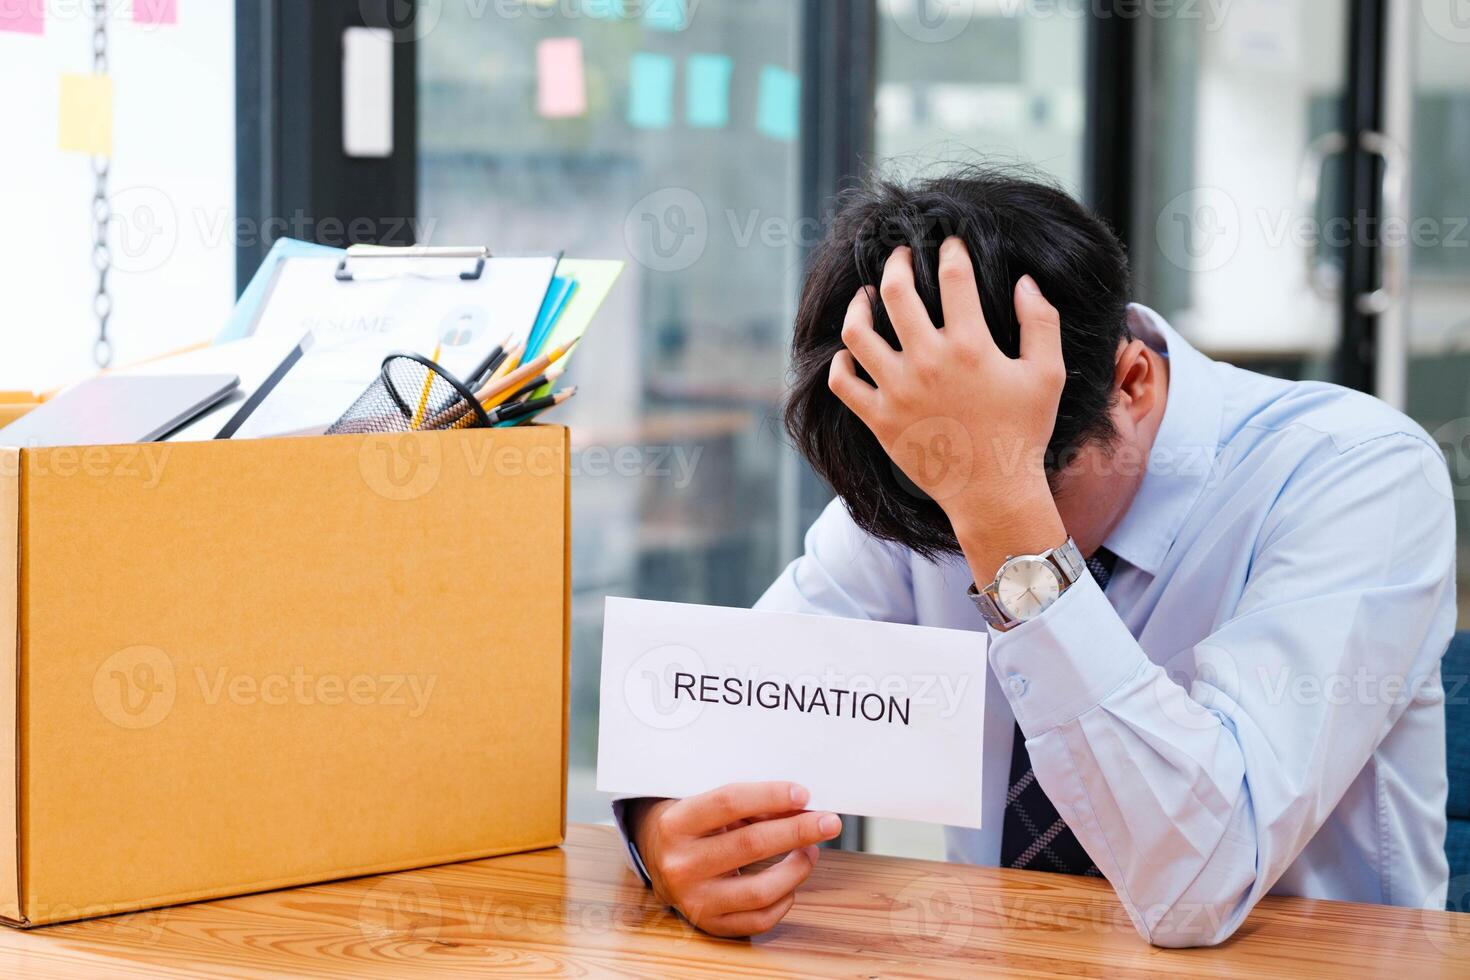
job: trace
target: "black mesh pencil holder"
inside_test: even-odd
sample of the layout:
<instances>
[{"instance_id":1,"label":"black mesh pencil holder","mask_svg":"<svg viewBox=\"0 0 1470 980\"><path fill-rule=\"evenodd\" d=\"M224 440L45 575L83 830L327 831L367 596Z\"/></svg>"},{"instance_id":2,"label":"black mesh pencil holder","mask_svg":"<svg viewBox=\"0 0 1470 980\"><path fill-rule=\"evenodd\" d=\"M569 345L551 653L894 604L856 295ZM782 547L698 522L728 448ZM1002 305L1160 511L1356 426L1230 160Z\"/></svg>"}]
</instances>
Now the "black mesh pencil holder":
<instances>
[{"instance_id":1,"label":"black mesh pencil holder","mask_svg":"<svg viewBox=\"0 0 1470 980\"><path fill-rule=\"evenodd\" d=\"M423 430L488 427L490 422L483 408L470 390L432 360L414 353L394 353L385 358L378 376L337 422L327 430L328 434L396 433Z\"/></svg>"}]
</instances>

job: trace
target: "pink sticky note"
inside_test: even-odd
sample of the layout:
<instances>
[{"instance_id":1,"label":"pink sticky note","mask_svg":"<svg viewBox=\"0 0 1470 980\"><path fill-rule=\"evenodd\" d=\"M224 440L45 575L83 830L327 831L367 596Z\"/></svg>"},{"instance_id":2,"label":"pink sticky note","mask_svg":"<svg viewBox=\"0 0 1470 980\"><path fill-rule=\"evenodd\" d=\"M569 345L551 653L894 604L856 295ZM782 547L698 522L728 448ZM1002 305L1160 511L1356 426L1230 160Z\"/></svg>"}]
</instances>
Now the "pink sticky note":
<instances>
[{"instance_id":1,"label":"pink sticky note","mask_svg":"<svg viewBox=\"0 0 1470 980\"><path fill-rule=\"evenodd\" d=\"M171 25L177 24L177 0L133 0L133 21L140 24Z\"/></svg>"},{"instance_id":2,"label":"pink sticky note","mask_svg":"<svg viewBox=\"0 0 1470 980\"><path fill-rule=\"evenodd\" d=\"M40 35L44 33L45 15L45 0L0 0L0 31Z\"/></svg>"},{"instance_id":3,"label":"pink sticky note","mask_svg":"<svg viewBox=\"0 0 1470 980\"><path fill-rule=\"evenodd\" d=\"M537 108L540 115L546 118L571 118L586 115L587 100L582 42L576 38L552 38L541 41L537 46L538 88Z\"/></svg>"}]
</instances>

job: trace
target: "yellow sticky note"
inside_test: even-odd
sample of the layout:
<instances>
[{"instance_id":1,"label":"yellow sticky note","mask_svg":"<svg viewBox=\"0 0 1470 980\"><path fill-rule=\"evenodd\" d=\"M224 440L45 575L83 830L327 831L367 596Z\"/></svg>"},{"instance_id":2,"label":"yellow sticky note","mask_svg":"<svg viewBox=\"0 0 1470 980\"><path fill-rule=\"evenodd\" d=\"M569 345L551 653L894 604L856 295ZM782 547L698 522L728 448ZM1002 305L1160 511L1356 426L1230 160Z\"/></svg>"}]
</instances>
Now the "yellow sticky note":
<instances>
[{"instance_id":1,"label":"yellow sticky note","mask_svg":"<svg viewBox=\"0 0 1470 980\"><path fill-rule=\"evenodd\" d=\"M104 75L79 75L67 74L61 76L59 142L60 150L109 157L113 150L113 108L114 92L112 78Z\"/></svg>"}]
</instances>

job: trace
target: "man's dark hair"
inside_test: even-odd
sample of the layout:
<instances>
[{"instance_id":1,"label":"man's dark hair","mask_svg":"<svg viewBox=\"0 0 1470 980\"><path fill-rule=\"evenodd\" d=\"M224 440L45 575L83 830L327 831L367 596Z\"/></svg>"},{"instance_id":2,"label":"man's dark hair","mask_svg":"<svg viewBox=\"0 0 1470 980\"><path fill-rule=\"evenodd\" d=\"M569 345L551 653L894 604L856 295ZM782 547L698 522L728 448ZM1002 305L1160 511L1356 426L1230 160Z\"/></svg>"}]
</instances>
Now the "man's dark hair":
<instances>
[{"instance_id":1,"label":"man's dark hair","mask_svg":"<svg viewBox=\"0 0 1470 980\"><path fill-rule=\"evenodd\" d=\"M1030 274L1060 314L1067 377L1047 455L1047 475L1054 476L1080 447L1093 440L1109 442L1115 435L1109 414L1117 348L1128 335L1129 273L1124 249L1106 225L1059 188L1002 171L972 169L906 184L881 180L846 194L829 234L815 252L804 285L794 330L793 381L785 407L785 424L798 449L841 498L858 526L873 536L900 544L930 558L960 550L948 520L938 505L915 487L887 457L873 433L828 388L829 363L843 345L840 335L847 308L860 287L880 285L885 261L898 245L912 248L916 286L935 326L943 326L937 271L939 245L952 234L964 240L973 262L985 319L999 348L1009 356L1019 355L1019 332L1013 305L1014 286L1023 274ZM874 326L895 350L901 348L881 299L875 296Z\"/></svg>"}]
</instances>

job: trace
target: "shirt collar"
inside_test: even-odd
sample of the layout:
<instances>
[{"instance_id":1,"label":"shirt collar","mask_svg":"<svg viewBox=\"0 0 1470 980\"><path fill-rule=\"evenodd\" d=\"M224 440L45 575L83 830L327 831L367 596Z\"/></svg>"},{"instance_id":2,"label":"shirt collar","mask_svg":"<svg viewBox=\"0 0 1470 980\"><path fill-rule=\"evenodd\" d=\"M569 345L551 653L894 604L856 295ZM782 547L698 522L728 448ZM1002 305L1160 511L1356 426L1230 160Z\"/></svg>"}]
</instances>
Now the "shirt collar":
<instances>
[{"instance_id":1,"label":"shirt collar","mask_svg":"<svg viewBox=\"0 0 1470 980\"><path fill-rule=\"evenodd\" d=\"M1104 543L1106 547L1129 564L1155 575L1213 472L1218 447L1223 409L1223 393L1211 361L1190 345L1155 311L1134 303L1128 309L1129 325L1133 334L1169 360L1169 380L1165 412L1153 445L1143 481L1130 507Z\"/></svg>"}]
</instances>

